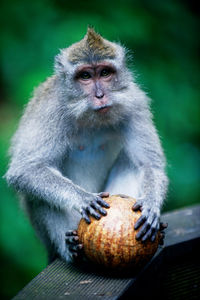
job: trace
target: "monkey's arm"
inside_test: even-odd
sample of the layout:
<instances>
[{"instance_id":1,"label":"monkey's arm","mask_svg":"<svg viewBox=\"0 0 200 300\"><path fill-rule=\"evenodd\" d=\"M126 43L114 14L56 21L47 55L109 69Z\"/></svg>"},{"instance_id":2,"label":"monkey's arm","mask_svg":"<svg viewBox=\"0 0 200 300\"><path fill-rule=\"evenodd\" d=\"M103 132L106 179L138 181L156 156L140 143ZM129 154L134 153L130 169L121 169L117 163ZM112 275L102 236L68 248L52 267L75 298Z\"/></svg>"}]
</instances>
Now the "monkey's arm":
<instances>
[{"instance_id":1,"label":"monkey's arm","mask_svg":"<svg viewBox=\"0 0 200 300\"><path fill-rule=\"evenodd\" d=\"M101 206L108 206L102 199L102 194L95 194L87 192L83 189L75 184L69 179L63 176L60 170L63 158L66 157L68 146L67 127L63 122L63 115L59 116L56 112L51 113L44 107L32 109L33 104L31 102L26 110L19 127L13 139L11 149L11 160L10 165L5 177L10 185L13 185L18 192L26 194L34 201L43 201L49 204L49 206L56 207L60 210L67 210L70 212L72 208L80 212L87 222L90 222L89 213L95 217L100 219L100 214L106 214L106 211Z\"/></svg>"},{"instance_id":2,"label":"monkey's arm","mask_svg":"<svg viewBox=\"0 0 200 300\"><path fill-rule=\"evenodd\" d=\"M28 194L31 197L36 201L39 199L48 203L49 205L54 206L62 210L67 210L76 209L89 224L90 220L88 214L93 216L98 219L101 217L99 213L95 211L95 207L102 215L106 215L106 211L101 206L108 207L107 203L100 197L105 197L108 195L105 193L95 194L89 193L80 187L76 185L70 180L62 175L57 169L50 164L46 162L40 162L31 163L28 162L23 164L16 166L11 165L6 175L9 184L13 185L17 191Z\"/></svg>"},{"instance_id":3,"label":"monkey's arm","mask_svg":"<svg viewBox=\"0 0 200 300\"><path fill-rule=\"evenodd\" d=\"M165 158L160 143L158 135L152 121L152 117L150 112L148 109L138 116L138 118L132 125L127 136L128 138L126 146L127 151L127 155L141 175L141 190L140 197L133 208L135 210L142 209L142 215L136 224L135 229L141 227L136 237L144 241L149 238L153 241L159 228L160 212L162 205L166 195L168 180L165 171Z\"/></svg>"},{"instance_id":4,"label":"monkey's arm","mask_svg":"<svg viewBox=\"0 0 200 300\"><path fill-rule=\"evenodd\" d=\"M148 238L155 239L155 235L159 228L160 210L166 194L168 181L164 171L165 165L165 160L164 156L157 133L151 119L151 115L148 109L145 111L139 112L137 116L133 117L133 120L124 134L125 136L125 140L124 147L112 169L105 189L112 194L117 193L127 194L136 198L137 202L133 209L135 210L142 209L142 216L138 221L135 228L141 227L137 235L138 239L146 240Z\"/></svg>"}]
</instances>

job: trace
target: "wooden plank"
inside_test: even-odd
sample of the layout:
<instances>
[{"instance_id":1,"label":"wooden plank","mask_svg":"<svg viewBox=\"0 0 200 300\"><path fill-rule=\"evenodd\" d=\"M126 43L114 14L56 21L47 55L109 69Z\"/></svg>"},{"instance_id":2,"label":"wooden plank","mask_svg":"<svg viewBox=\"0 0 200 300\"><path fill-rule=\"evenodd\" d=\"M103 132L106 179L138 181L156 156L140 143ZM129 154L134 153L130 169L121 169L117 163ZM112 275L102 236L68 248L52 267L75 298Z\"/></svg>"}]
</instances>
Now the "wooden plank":
<instances>
[{"instance_id":1,"label":"wooden plank","mask_svg":"<svg viewBox=\"0 0 200 300\"><path fill-rule=\"evenodd\" d=\"M161 247L149 264L136 276L134 274L126 276L122 275L117 277L112 274L96 272L94 269L86 269L86 267L80 268L73 264L67 264L58 259L56 260L37 276L21 291L18 294L13 300L34 299L80 299L84 300L93 299L123 299L123 295L128 295L129 291L133 292L137 290L137 282L141 282L147 273L160 265L162 261L162 256L167 253L167 249L180 249L180 245L190 244L200 238L200 205L195 206L167 213L162 215L162 221L168 222L169 226L166 235L165 246Z\"/></svg>"},{"instance_id":2,"label":"wooden plank","mask_svg":"<svg viewBox=\"0 0 200 300\"><path fill-rule=\"evenodd\" d=\"M175 210L169 213L166 213L162 215L162 220L163 222L167 222L168 224L167 232L165 240L165 247L169 246L173 246L175 244L181 243L185 241L189 241L190 239L194 239L200 236L200 205L196 205L179 210Z\"/></svg>"}]
</instances>

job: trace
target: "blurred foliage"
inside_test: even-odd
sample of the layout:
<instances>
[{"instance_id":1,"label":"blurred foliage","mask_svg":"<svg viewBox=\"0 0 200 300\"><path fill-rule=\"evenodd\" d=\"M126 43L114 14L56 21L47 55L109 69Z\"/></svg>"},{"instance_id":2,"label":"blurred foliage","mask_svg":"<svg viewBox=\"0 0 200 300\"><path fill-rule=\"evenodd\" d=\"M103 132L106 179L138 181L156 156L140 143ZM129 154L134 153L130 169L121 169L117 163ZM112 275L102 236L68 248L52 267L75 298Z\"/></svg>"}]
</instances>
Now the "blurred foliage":
<instances>
[{"instance_id":1,"label":"blurred foliage","mask_svg":"<svg viewBox=\"0 0 200 300\"><path fill-rule=\"evenodd\" d=\"M156 124L160 134L167 158L170 181L168 200L165 205L164 211L199 202L200 162L199 140L200 122L200 113L198 81L199 75L198 53L199 47L198 21L199 13L197 2L193 0L150 0L123 0L119 1L111 0L92 1L42 0L27 1L23 0L2 0L0 12L1 36L0 63L1 61L0 79L0 175L4 175L8 161L7 152L10 138L15 130L24 105L31 95L33 87L37 85L52 73L53 58L60 48L66 47L82 38L86 31L87 25L92 25L107 39L119 41L128 48L133 56L131 66L136 76L138 82L153 100L152 105ZM1 299L9 299L39 272L43 269L46 263L46 254L36 237L28 221L21 210L14 192L8 188L4 180L0 180L1 197L0 208L0 247L1 269Z\"/></svg>"}]
</instances>

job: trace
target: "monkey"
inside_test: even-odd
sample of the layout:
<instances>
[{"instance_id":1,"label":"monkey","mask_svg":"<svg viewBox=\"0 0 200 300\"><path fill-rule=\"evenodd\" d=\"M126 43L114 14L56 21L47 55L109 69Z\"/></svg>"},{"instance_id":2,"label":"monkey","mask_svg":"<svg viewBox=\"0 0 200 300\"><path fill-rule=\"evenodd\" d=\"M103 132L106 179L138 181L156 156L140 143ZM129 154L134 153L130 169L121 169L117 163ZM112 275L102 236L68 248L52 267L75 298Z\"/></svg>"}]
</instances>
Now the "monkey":
<instances>
[{"instance_id":1,"label":"monkey","mask_svg":"<svg viewBox=\"0 0 200 300\"><path fill-rule=\"evenodd\" d=\"M160 212L167 192L168 180L165 169L166 161L157 131L154 124L150 106L150 100L136 82L133 74L127 66L127 49L120 44L106 40L92 28L88 27L87 32L83 39L60 51L55 58L54 73L36 88L31 99L25 108L17 130L12 139L9 153L10 161L5 177L9 185L13 186L20 196L22 203L39 238L45 246L48 254L49 263L57 256L67 262L73 261L82 251L83 246L79 241L77 234L78 223L82 217L90 224L90 216L98 219L105 216L109 207L106 198L111 194L124 194L134 197L137 201L132 210L141 210L142 214L134 228L139 230L136 237L144 243L148 238L153 242L160 227Z\"/></svg>"}]
</instances>

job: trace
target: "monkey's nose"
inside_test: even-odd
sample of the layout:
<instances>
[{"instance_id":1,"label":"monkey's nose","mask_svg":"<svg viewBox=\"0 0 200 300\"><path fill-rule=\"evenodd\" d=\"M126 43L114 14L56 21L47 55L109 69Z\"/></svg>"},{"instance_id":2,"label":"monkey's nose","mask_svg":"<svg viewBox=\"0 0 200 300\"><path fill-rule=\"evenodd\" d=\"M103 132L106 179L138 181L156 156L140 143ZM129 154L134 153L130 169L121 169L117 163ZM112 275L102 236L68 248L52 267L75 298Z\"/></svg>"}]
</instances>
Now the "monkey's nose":
<instances>
[{"instance_id":1,"label":"monkey's nose","mask_svg":"<svg viewBox=\"0 0 200 300\"><path fill-rule=\"evenodd\" d=\"M96 89L95 96L96 98L100 99L104 97L104 94L102 90L98 89L97 91Z\"/></svg>"}]
</instances>

